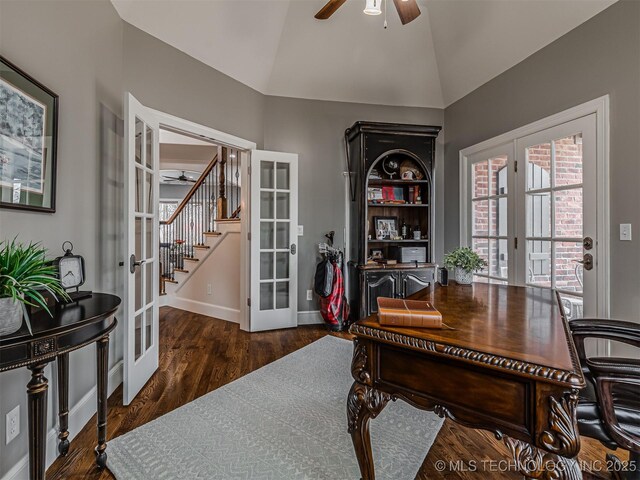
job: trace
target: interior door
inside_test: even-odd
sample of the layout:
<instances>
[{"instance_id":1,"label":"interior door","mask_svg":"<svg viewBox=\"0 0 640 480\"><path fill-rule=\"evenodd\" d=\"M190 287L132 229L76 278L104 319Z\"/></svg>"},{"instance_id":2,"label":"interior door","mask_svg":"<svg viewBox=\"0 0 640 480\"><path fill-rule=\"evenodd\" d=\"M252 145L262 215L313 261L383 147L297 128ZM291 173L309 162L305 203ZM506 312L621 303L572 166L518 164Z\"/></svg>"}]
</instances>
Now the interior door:
<instances>
[{"instance_id":1,"label":"interior door","mask_svg":"<svg viewBox=\"0 0 640 480\"><path fill-rule=\"evenodd\" d=\"M297 279L298 271L297 238L298 216L298 156L294 154L254 150L251 154L250 227L251 236L250 247L250 330L255 331L294 327L297 326Z\"/></svg>"},{"instance_id":2,"label":"interior door","mask_svg":"<svg viewBox=\"0 0 640 480\"><path fill-rule=\"evenodd\" d=\"M158 301L159 291L159 268L158 264L159 238L158 203L159 183L158 179L159 135L158 122L152 111L138 102L130 93L125 94L125 182L127 218L126 229L127 258L125 262L125 290L127 294L125 323L124 376L123 403L128 406L158 367L159 311Z\"/></svg>"},{"instance_id":3,"label":"interior door","mask_svg":"<svg viewBox=\"0 0 640 480\"><path fill-rule=\"evenodd\" d=\"M561 294L565 310L570 318L587 317L597 317L599 313L597 289L599 252L597 220L596 115L592 114L518 139L516 143L516 154L518 162L518 190L524 194L518 196L518 238L525 240L518 246L518 283L557 289Z\"/></svg>"}]
</instances>

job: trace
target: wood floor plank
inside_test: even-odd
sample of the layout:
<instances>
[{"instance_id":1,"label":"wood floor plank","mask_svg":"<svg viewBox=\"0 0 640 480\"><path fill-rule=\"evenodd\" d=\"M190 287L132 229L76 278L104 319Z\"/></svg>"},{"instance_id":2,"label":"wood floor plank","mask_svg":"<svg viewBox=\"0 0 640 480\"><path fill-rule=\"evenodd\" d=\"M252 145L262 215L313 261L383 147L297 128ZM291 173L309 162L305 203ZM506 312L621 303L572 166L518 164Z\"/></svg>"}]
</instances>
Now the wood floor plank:
<instances>
[{"instance_id":1,"label":"wood floor plank","mask_svg":"<svg viewBox=\"0 0 640 480\"><path fill-rule=\"evenodd\" d=\"M122 386L118 387L108 400L108 439L124 434L244 375L299 349L328 334L324 326L309 326L269 332L249 333L241 331L236 324L163 306L160 321L160 356L159 369L129 406L122 406ZM416 477L421 480L474 480L485 479L508 480L521 478L512 471L488 471L480 468L508 459L506 448L492 434L459 426L447 419ZM47 478L52 480L75 479L105 480L114 478L107 470L101 471L95 467L93 449L96 443L96 416L73 438L68 456L57 459L47 472ZM583 438L583 446L579 459L588 466L604 459L606 450L597 442ZM594 472L593 480L610 479L606 473ZM438 460L445 460L447 468L439 468ZM477 467L474 472L470 467L473 461ZM336 334L344 338L350 338L349 334ZM621 458L628 459L627 455L617 453Z\"/></svg>"}]
</instances>

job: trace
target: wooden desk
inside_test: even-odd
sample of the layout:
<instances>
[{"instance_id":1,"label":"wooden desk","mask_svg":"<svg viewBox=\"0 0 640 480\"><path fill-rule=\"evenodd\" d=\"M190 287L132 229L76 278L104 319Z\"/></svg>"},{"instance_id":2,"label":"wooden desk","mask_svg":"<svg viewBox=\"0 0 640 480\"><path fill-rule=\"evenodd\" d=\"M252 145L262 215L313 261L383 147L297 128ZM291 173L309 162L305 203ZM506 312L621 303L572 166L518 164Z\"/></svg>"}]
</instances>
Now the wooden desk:
<instances>
[{"instance_id":1,"label":"wooden desk","mask_svg":"<svg viewBox=\"0 0 640 480\"><path fill-rule=\"evenodd\" d=\"M58 450L61 455L66 455L69 448L68 433L68 390L69 352L95 342L97 346L98 428L98 443L96 449L96 461L100 467L106 466L106 432L109 335L118 323L114 315L121 301L117 296L95 293L91 297L53 310L53 317L42 311L31 316L33 336L29 334L26 325L14 334L0 337L0 372L20 367L27 367L31 372L31 379L27 385L29 444L29 462L30 480L44 479L46 469L47 399L48 381L43 374L46 364L57 358L59 418L60 429Z\"/></svg>"},{"instance_id":2,"label":"wooden desk","mask_svg":"<svg viewBox=\"0 0 640 480\"><path fill-rule=\"evenodd\" d=\"M442 314L444 322L454 330L400 328L381 326L374 315L354 324L349 331L355 335L352 374L355 380L347 400L348 429L351 434L363 480L373 480L375 476L369 434L369 420L376 417L390 400L401 399L418 408L433 411L466 426L488 430L504 441L513 456L514 466L527 478L544 479L582 479L580 468L574 459L580 448L575 411L579 391L585 384L571 336L553 291L544 289L482 284L463 286L454 283L447 287L436 286L421 291L410 298L431 301Z\"/></svg>"}]
</instances>

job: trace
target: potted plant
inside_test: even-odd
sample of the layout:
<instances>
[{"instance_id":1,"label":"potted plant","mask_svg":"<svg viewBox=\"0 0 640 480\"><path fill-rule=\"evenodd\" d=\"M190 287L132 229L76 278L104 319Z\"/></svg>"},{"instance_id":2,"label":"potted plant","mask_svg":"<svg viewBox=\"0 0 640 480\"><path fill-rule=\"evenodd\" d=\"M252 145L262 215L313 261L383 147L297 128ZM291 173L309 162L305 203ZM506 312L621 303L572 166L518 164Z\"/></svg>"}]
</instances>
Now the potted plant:
<instances>
[{"instance_id":1,"label":"potted plant","mask_svg":"<svg viewBox=\"0 0 640 480\"><path fill-rule=\"evenodd\" d=\"M471 284L473 279L473 273L487 266L487 262L483 259L474 251L468 247L460 247L445 255L444 260L445 265L451 269L455 269L455 276L457 283L465 285Z\"/></svg>"},{"instance_id":2,"label":"potted plant","mask_svg":"<svg viewBox=\"0 0 640 480\"><path fill-rule=\"evenodd\" d=\"M46 251L39 243L20 244L15 239L10 242L0 241L0 336L14 333L21 327L24 314L30 332L31 328L25 306L41 307L51 315L44 294L48 293L55 298L69 299L68 295L62 287L56 275L55 267L45 260Z\"/></svg>"}]
</instances>

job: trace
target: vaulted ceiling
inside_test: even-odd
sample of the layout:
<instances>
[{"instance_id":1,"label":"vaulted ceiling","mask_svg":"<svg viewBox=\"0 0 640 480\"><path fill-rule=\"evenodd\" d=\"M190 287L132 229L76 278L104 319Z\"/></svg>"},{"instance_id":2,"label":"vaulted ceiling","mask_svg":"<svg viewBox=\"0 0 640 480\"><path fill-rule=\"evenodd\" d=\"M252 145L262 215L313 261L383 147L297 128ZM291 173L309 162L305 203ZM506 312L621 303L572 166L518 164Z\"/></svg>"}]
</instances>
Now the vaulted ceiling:
<instances>
[{"instance_id":1,"label":"vaulted ceiling","mask_svg":"<svg viewBox=\"0 0 640 480\"><path fill-rule=\"evenodd\" d=\"M328 20L315 20L314 15L324 4L326 0L111 0L122 19L199 60L264 94L300 98L407 106L446 107L613 4L616 0L417 0L423 14L407 26L401 25L391 0L388 7L388 29L383 29L383 16L372 17L363 14L364 0L349 0Z\"/></svg>"}]
</instances>

